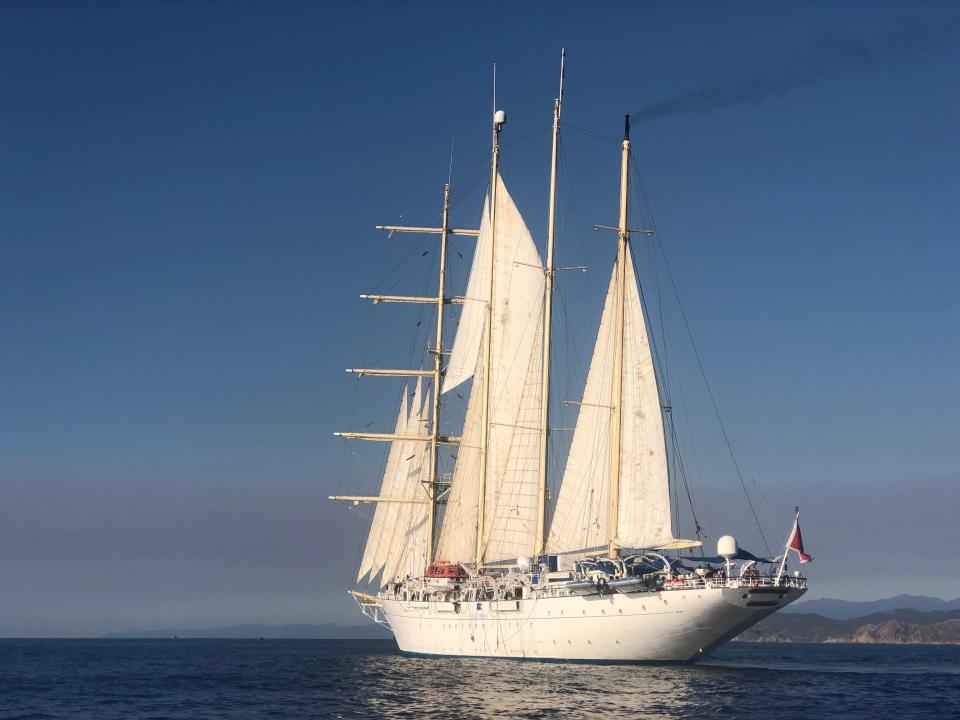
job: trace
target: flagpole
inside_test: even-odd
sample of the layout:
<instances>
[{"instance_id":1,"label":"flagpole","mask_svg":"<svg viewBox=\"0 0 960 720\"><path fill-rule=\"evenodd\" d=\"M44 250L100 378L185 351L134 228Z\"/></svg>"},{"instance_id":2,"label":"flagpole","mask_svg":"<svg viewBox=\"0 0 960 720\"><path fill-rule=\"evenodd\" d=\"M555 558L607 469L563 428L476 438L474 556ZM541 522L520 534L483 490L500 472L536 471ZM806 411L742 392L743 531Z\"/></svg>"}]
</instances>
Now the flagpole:
<instances>
[{"instance_id":1,"label":"flagpole","mask_svg":"<svg viewBox=\"0 0 960 720\"><path fill-rule=\"evenodd\" d=\"M791 540L792 540L798 526L799 508L795 506L795 520L794 525L789 535L784 547L784 551L782 561L778 570L775 581L775 585L779 585L780 580L785 568Z\"/></svg>"}]
</instances>

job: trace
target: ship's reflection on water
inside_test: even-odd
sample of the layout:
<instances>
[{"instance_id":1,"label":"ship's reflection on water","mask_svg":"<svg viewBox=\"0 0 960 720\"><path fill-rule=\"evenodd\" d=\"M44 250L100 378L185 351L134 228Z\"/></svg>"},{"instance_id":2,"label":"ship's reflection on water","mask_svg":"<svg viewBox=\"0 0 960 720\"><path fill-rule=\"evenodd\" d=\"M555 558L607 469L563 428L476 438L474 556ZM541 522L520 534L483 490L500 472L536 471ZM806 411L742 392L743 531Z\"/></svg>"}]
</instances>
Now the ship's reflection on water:
<instances>
[{"instance_id":1,"label":"ship's reflection on water","mask_svg":"<svg viewBox=\"0 0 960 720\"><path fill-rule=\"evenodd\" d=\"M743 676L746 670L712 666L620 665L525 661L477 658L435 658L386 654L365 658L363 671L368 681L362 703L371 716L428 718L447 717L483 718L596 717L602 715L609 717L674 718L690 716L695 712L734 709L744 697Z\"/></svg>"},{"instance_id":2,"label":"ship's reflection on water","mask_svg":"<svg viewBox=\"0 0 960 720\"><path fill-rule=\"evenodd\" d=\"M622 718L685 718L690 717L827 719L881 717L889 709L902 719L915 715L902 713L902 697L918 679L935 668L928 663L917 664L908 653L891 653L889 659L879 660L860 647L751 645L735 644L723 647L702 664L688 666L569 663L472 658L437 658L404 656L394 649L362 656L344 657L343 677L352 688L341 686L337 717L402 718ZM927 685L925 717L937 717L946 707L955 706L956 698L950 699L958 667L954 657L953 674L936 671L937 681Z\"/></svg>"},{"instance_id":3,"label":"ship's reflection on water","mask_svg":"<svg viewBox=\"0 0 960 720\"><path fill-rule=\"evenodd\" d=\"M544 662L473 658L432 659L397 655L371 658L366 671L378 679L369 686L365 703L372 716L430 718L459 716L464 718L615 717L672 718L686 716L711 705L702 697L704 676L717 674L713 668ZM715 678L708 685L715 686Z\"/></svg>"}]
</instances>

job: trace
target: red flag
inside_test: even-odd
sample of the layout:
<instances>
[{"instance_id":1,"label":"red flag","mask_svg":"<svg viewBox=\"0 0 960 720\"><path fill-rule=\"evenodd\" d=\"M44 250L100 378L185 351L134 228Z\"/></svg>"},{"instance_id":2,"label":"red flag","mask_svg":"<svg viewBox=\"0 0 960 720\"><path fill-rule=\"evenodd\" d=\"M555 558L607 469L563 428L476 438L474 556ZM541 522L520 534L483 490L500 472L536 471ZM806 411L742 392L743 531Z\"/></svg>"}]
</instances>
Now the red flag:
<instances>
[{"instance_id":1,"label":"red flag","mask_svg":"<svg viewBox=\"0 0 960 720\"><path fill-rule=\"evenodd\" d=\"M795 550L799 556L801 564L809 562L813 560L812 556L804 552L802 537L798 521L796 519L793 531L787 544L787 548Z\"/></svg>"}]
</instances>

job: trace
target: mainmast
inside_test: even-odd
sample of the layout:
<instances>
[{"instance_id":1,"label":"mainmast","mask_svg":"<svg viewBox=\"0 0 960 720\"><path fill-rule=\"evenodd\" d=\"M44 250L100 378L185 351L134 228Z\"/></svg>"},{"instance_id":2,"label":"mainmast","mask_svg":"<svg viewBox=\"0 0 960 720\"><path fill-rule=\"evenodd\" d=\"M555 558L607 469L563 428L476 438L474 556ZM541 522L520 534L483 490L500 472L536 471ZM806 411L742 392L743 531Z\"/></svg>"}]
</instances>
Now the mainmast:
<instances>
[{"instance_id":1,"label":"mainmast","mask_svg":"<svg viewBox=\"0 0 960 720\"><path fill-rule=\"evenodd\" d=\"M617 273L617 285L614 346L611 439L610 500L608 521L609 535L608 555L612 558L617 557L617 548L621 462L621 443L624 337L624 317L627 251L629 241L628 218L628 194L630 149L629 130L629 114L625 119L624 138L622 143L621 162L620 204L618 230Z\"/></svg>"},{"instance_id":2,"label":"mainmast","mask_svg":"<svg viewBox=\"0 0 960 720\"><path fill-rule=\"evenodd\" d=\"M497 201L497 192L499 181L500 132L505 121L505 112L495 110L493 120L491 182L489 210L490 214L489 278L486 301L487 313L484 339L481 431L477 526L475 563L478 570L482 564L484 548L484 520L488 457L491 359L492 347L493 302L494 292Z\"/></svg>"},{"instance_id":3,"label":"mainmast","mask_svg":"<svg viewBox=\"0 0 960 720\"><path fill-rule=\"evenodd\" d=\"M543 354L539 466L539 483L534 557L543 555L545 543L548 468L549 415L553 283L554 279L554 249L559 128L563 88L565 51L561 50L561 57L559 93L554 104L547 243L545 274L545 285L543 331Z\"/></svg>"}]
</instances>

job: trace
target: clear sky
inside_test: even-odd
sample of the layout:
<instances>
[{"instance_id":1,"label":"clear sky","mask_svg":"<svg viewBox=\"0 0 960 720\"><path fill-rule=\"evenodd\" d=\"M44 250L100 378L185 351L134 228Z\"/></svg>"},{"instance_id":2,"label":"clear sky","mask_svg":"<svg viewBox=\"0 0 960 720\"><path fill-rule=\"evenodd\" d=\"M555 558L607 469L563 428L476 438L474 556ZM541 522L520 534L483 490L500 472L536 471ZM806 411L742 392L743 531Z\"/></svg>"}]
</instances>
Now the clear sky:
<instances>
[{"instance_id":1,"label":"clear sky","mask_svg":"<svg viewBox=\"0 0 960 720\"><path fill-rule=\"evenodd\" d=\"M400 388L386 380L351 380L342 369L363 364L401 366L409 360L416 310L366 306L356 296L365 291L419 292L436 259L430 239L382 237L378 222L434 223L454 144L455 223L473 227L478 222L489 138L491 63L498 63L498 103L508 111L503 174L541 247L545 233L549 123L561 46L568 51L557 263L591 268L560 277L563 354L556 397L576 397L614 250L612 238L588 227L616 221L617 145L623 114L640 111L633 135L636 159L695 339L770 545L783 542L793 505L800 504L814 597L873 598L901 593L960 596L955 512L960 503L960 292L960 94L960 10L955 3L630 3L618 5L411 3L27 3L0 8L0 635L85 635L114 630L209 626L241 622L361 622L348 597L368 512L326 502L332 491L374 491L383 448L346 447L333 430L388 426ZM749 549L764 551L712 413L664 272L644 245L636 255L649 298L661 293L668 360L687 402L698 508L710 538L733 531ZM462 280L470 248L463 244L452 274ZM556 412L556 426L571 425L570 411Z\"/></svg>"}]
</instances>

